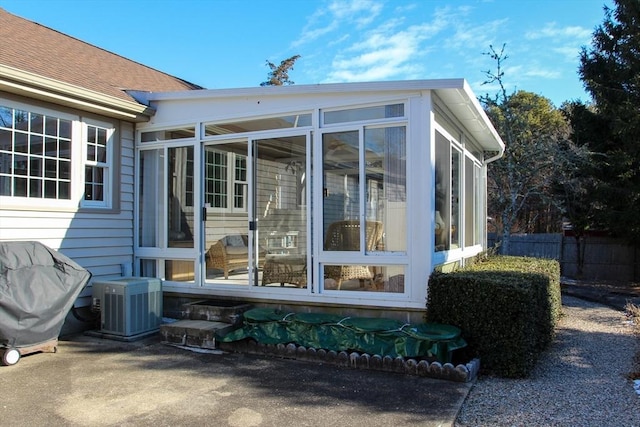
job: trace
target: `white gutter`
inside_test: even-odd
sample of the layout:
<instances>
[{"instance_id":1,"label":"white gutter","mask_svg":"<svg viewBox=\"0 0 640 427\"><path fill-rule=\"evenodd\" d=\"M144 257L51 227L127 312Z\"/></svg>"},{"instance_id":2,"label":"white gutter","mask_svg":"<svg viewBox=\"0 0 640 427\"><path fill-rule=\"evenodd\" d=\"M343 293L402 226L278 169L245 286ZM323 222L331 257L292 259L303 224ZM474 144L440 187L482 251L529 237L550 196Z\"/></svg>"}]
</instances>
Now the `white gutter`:
<instances>
[{"instance_id":1,"label":"white gutter","mask_svg":"<svg viewBox=\"0 0 640 427\"><path fill-rule=\"evenodd\" d=\"M0 65L0 90L18 94L25 94L38 99L49 101L84 110L90 111L130 121L145 121L156 111L151 108L133 101L129 101L77 86L4 65Z\"/></svg>"}]
</instances>

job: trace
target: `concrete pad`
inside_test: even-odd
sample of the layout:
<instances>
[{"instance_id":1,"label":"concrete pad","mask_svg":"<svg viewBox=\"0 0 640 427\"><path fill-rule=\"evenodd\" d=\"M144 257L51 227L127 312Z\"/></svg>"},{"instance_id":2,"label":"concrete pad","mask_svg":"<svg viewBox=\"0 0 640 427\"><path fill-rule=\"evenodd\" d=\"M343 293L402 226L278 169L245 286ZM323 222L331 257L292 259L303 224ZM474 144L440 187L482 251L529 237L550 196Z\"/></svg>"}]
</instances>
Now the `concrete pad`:
<instances>
[{"instance_id":1,"label":"concrete pad","mask_svg":"<svg viewBox=\"0 0 640 427\"><path fill-rule=\"evenodd\" d=\"M293 425L298 426L451 426L473 383L463 383L385 372L360 370L324 364L240 354L205 354L187 351L162 344L158 335L135 342L123 342L82 335L60 338L57 353L38 353L23 357L16 365L0 368L0 381L3 385L3 397L0 412L3 425L16 426L50 425L63 426L106 426L121 425L152 426L207 425L244 427Z\"/></svg>"}]
</instances>

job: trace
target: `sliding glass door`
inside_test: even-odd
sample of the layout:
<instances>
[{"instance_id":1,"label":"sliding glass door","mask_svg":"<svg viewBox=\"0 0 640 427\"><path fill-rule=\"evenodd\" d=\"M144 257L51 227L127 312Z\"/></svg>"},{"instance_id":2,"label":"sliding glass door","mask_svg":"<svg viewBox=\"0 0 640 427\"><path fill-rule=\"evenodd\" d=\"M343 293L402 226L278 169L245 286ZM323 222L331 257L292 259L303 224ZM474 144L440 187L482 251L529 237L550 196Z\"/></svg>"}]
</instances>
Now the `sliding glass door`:
<instances>
[{"instance_id":1,"label":"sliding glass door","mask_svg":"<svg viewBox=\"0 0 640 427\"><path fill-rule=\"evenodd\" d=\"M254 215L256 251L261 272L258 279L259 285L267 287L293 288L302 289L308 287L307 268L308 259L307 248L307 137L303 135L253 140L254 199L255 205Z\"/></svg>"},{"instance_id":2,"label":"sliding glass door","mask_svg":"<svg viewBox=\"0 0 640 427\"><path fill-rule=\"evenodd\" d=\"M307 138L303 135L253 139L242 139L207 145L203 147L203 227L206 283L220 285L258 286L301 289L307 287Z\"/></svg>"},{"instance_id":3,"label":"sliding glass door","mask_svg":"<svg viewBox=\"0 0 640 427\"><path fill-rule=\"evenodd\" d=\"M249 172L248 140L240 139L219 144L203 146L203 167L202 191L203 195L203 227L206 281L247 286L253 283L248 274L255 263L250 248Z\"/></svg>"}]
</instances>

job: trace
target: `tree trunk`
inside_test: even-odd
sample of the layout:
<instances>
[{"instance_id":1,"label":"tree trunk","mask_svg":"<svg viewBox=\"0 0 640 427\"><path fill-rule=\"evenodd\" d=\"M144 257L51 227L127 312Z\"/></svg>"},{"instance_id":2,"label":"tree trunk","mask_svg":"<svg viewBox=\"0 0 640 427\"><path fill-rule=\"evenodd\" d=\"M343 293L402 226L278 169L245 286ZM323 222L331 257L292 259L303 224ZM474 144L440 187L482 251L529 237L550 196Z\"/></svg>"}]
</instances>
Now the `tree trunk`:
<instances>
[{"instance_id":1,"label":"tree trunk","mask_svg":"<svg viewBox=\"0 0 640 427\"><path fill-rule=\"evenodd\" d=\"M581 279L583 276L584 261L585 243L585 239L582 234L576 233L574 236L576 244L576 279Z\"/></svg>"},{"instance_id":2,"label":"tree trunk","mask_svg":"<svg viewBox=\"0 0 640 427\"><path fill-rule=\"evenodd\" d=\"M508 219L508 215L504 214L502 217L502 225L503 227L499 253L503 255L510 255L510 244L511 228L511 224Z\"/></svg>"}]
</instances>

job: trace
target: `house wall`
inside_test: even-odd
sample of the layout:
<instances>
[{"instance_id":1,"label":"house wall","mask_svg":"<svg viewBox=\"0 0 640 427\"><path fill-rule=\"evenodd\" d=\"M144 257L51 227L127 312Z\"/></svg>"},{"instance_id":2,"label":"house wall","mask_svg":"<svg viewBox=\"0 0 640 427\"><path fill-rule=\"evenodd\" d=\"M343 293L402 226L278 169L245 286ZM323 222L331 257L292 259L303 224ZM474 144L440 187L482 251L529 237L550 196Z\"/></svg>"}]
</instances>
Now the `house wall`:
<instances>
[{"instance_id":1,"label":"house wall","mask_svg":"<svg viewBox=\"0 0 640 427\"><path fill-rule=\"evenodd\" d=\"M92 273L92 281L122 276L122 264L131 264L133 259L133 198L134 176L133 146L134 124L91 115L92 119L113 123L116 129L114 142L119 145L115 159L113 183L116 187L112 209L74 209L52 208L45 199L41 199L41 206L24 206L8 207L6 203L0 204L0 241L37 241L69 257ZM90 117L80 112L20 98L19 101L32 105L74 114L80 117ZM90 305L91 288L87 285L74 306L81 307ZM0 93L0 103L6 104L17 98ZM83 171L74 171L75 176L82 176Z\"/></svg>"}]
</instances>

